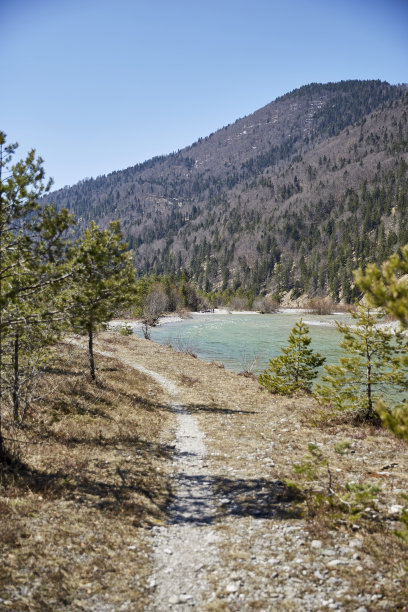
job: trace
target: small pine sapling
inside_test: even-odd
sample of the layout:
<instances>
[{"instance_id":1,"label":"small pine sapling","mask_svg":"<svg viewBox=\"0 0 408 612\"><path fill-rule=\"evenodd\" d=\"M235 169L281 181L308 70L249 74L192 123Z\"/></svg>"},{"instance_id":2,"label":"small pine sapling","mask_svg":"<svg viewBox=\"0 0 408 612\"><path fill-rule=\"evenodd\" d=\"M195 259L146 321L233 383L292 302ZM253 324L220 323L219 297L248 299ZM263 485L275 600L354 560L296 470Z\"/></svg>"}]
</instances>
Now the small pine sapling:
<instances>
[{"instance_id":1,"label":"small pine sapling","mask_svg":"<svg viewBox=\"0 0 408 612\"><path fill-rule=\"evenodd\" d=\"M380 268L371 263L364 274L361 269L355 272L355 280L360 289L364 290L366 298L371 305L381 307L389 314L397 318L403 330L408 328L408 244L400 248L400 254L395 254L383 263ZM408 441L408 401L391 411L385 402L381 401L376 404L376 411L385 425L398 436ZM401 364L404 368L408 366L408 357L406 352L400 356Z\"/></svg>"},{"instance_id":2,"label":"small pine sapling","mask_svg":"<svg viewBox=\"0 0 408 612\"><path fill-rule=\"evenodd\" d=\"M373 313L367 306L359 305L355 312L351 311L351 316L355 322L354 326L337 323L338 330L343 336L340 346L344 353L337 364L326 365L322 381L316 387L316 397L320 404L332 406L336 410L353 413L357 417L365 420L377 418L375 407L377 401L386 397L391 387L395 390L403 390L407 385L400 357L400 353L404 350L404 338L399 332L395 333L378 325L383 319L383 313Z\"/></svg>"},{"instance_id":3,"label":"small pine sapling","mask_svg":"<svg viewBox=\"0 0 408 612\"><path fill-rule=\"evenodd\" d=\"M317 376L317 370L324 363L325 359L319 353L315 353L309 346L311 342L307 325L301 319L291 330L288 341L288 346L281 349L283 354L270 360L268 367L259 377L259 382L271 392L283 395L287 395L299 390L311 392L312 382Z\"/></svg>"}]
</instances>

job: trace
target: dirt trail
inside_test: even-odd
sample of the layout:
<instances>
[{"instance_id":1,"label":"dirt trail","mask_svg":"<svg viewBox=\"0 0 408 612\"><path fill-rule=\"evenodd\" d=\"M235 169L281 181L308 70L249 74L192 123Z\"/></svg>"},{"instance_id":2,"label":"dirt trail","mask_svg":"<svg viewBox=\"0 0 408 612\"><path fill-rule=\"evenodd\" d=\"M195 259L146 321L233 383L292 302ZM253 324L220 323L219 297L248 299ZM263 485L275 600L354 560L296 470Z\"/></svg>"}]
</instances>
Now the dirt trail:
<instances>
[{"instance_id":1,"label":"dirt trail","mask_svg":"<svg viewBox=\"0 0 408 612\"><path fill-rule=\"evenodd\" d=\"M164 612L170 609L179 611L200 610L209 600L207 576L210 567L218 563L217 544L218 537L211 526L215 514L214 495L210 482L208 467L206 463L206 450L203 433L199 426L196 418L187 411L179 401L180 392L174 381L129 359L122 359L125 363L149 376L159 383L170 396L172 410L177 419L175 445L174 486L175 497L168 509L168 525L153 527L154 571L149 585L153 591L153 609L158 612Z\"/></svg>"},{"instance_id":2,"label":"dirt trail","mask_svg":"<svg viewBox=\"0 0 408 612\"><path fill-rule=\"evenodd\" d=\"M173 482L174 498L167 511L168 525L153 527L154 570L149 585L152 590L153 611L164 612L170 609L182 612L202 609L209 600L207 577L208 571L219 562L217 555L217 545L218 537L211 525L215 515L214 493L210 483L203 432L200 428L197 420L180 402L180 391L174 381L122 355L121 361L148 376L160 384L170 399L170 407L176 418L175 437L175 456ZM115 352L99 350L97 352L106 357L119 357ZM74 343L84 347L82 342L72 341Z\"/></svg>"},{"instance_id":3,"label":"dirt trail","mask_svg":"<svg viewBox=\"0 0 408 612\"><path fill-rule=\"evenodd\" d=\"M167 393L167 404L174 417L175 454L172 469L175 497L167 512L167 524L153 527L149 538L154 568L150 581L151 612L203 610L250 611L255 610L321 612L330 610L367 612L403 610L405 582L403 564L404 554L390 534L395 525L388 509L402 500L398 493L406 490L408 457L401 453L400 443L387 432L372 429L358 430L352 426L337 426L335 431L316 427L313 422L315 406L312 398L276 398L262 391L255 380L244 378L193 358L136 338L114 338L105 333L96 347L107 356L115 357L158 382ZM382 489L373 501L365 502L365 517L374 517L368 527L345 514L338 520L323 514L307 521L288 483L294 476L293 466L310 459L307 454L311 442L320 449L331 468L336 491L346 481L366 483L369 474L382 475ZM327 490L327 469L325 464L308 485L325 494ZM335 449L345 440L350 451L340 453Z\"/></svg>"},{"instance_id":4,"label":"dirt trail","mask_svg":"<svg viewBox=\"0 0 408 612\"><path fill-rule=\"evenodd\" d=\"M154 611L202 609L208 598L207 574L210 566L217 563L217 537L211 526L214 515L213 493L209 480L205 460L206 452L203 433L199 427L196 418L187 412L180 403L173 401L172 408L177 417L174 487L175 495L173 502L168 509L168 525L154 528L154 552L155 562L151 585L154 590Z\"/></svg>"}]
</instances>

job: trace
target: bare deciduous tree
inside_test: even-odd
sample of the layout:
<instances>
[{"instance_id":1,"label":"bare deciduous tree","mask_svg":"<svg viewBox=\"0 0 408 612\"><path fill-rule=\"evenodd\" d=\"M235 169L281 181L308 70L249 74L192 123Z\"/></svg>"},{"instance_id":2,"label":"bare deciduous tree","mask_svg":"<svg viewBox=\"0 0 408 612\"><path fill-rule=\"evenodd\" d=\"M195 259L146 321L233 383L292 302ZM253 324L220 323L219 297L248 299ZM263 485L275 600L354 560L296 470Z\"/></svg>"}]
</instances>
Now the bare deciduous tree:
<instances>
[{"instance_id":1,"label":"bare deciduous tree","mask_svg":"<svg viewBox=\"0 0 408 612\"><path fill-rule=\"evenodd\" d=\"M150 328L156 326L160 317L168 308L169 301L166 292L158 285L153 287L149 294L145 298L143 306L143 310L142 331L145 339L150 339L151 333Z\"/></svg>"}]
</instances>

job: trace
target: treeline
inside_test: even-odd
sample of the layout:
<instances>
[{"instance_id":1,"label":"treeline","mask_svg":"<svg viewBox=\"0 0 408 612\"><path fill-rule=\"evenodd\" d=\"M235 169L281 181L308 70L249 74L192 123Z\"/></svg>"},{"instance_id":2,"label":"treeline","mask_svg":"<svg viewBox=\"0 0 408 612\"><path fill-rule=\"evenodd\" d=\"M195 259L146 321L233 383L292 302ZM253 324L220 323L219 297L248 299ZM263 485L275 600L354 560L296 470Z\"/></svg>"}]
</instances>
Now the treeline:
<instances>
[{"instance_id":1,"label":"treeline","mask_svg":"<svg viewBox=\"0 0 408 612\"><path fill-rule=\"evenodd\" d=\"M6 135L0 131L0 458L5 451L3 432L15 426L21 426L36 397L36 389L39 375L49 357L49 348L69 329L88 336L90 375L95 380L95 368L93 352L93 335L100 325L111 317L116 308L130 302L135 292L135 278L132 258L123 240L118 222L112 222L108 229L102 230L92 222L75 241L72 237L73 217L66 208L58 210L51 204L40 205L39 200L50 188L51 184L45 182L43 162L32 149L24 160L12 163L17 145L6 143Z\"/></svg>"},{"instance_id":2,"label":"treeline","mask_svg":"<svg viewBox=\"0 0 408 612\"><path fill-rule=\"evenodd\" d=\"M314 296L328 294L336 301L342 300L348 303L357 297L359 292L353 284L353 269L372 263L380 264L400 246L408 241L407 209L408 197L407 163L404 158L397 156L391 169L382 170L380 163L372 180L364 180L358 188L348 187L336 196L320 197L315 203L276 211L267 216L259 210L247 208L239 197L233 208L225 204L226 209L207 212L206 220L196 225L196 232L187 236L187 229L179 234L183 248L174 253L172 231L168 234L166 244L143 263L149 274L176 274L184 266L187 252L191 276L201 289L209 291L219 287L245 291L257 295L268 292L278 296L291 290L294 300L302 295ZM238 244L250 235L259 237L255 240L256 252L246 256Z\"/></svg>"},{"instance_id":3,"label":"treeline","mask_svg":"<svg viewBox=\"0 0 408 612\"><path fill-rule=\"evenodd\" d=\"M291 245L292 257L286 253L284 259L280 265L272 270L267 270L271 277L275 274L278 288L293 289L294 296L304 293L311 295L322 293L329 293L335 301L342 299L348 303L360 295L353 282L353 269L372 263L380 264L400 246L408 242L408 227L406 221L408 194L407 164L403 157L395 160L394 168L382 174L370 182L364 181L359 190L347 188L338 201L328 197L327 201L319 200L314 210L303 211L303 215L296 213L288 213L282 216L282 226L284 242ZM267 276L259 280L264 283L268 280ZM324 223L316 221L324 219Z\"/></svg>"},{"instance_id":4,"label":"treeline","mask_svg":"<svg viewBox=\"0 0 408 612\"><path fill-rule=\"evenodd\" d=\"M216 308L227 308L232 311L252 310L263 313L273 313L279 308L279 301L273 296L256 295L250 290L227 288L214 291L207 291L199 289L186 269L179 275L156 275L144 276L137 279L135 285L136 289L134 299L130 308L121 313L145 320L148 324L155 325L161 315L175 312L182 314L192 311L210 311ZM321 299L309 301L310 309L316 311L320 303L331 311L334 304L330 301Z\"/></svg>"}]
</instances>

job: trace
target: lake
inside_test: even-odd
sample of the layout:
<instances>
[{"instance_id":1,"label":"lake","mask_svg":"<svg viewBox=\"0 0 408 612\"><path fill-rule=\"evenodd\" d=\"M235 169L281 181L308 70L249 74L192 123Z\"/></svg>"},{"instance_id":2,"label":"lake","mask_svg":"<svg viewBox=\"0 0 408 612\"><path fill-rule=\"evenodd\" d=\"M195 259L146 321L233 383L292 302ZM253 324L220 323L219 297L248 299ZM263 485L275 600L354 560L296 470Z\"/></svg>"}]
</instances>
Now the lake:
<instances>
[{"instance_id":1,"label":"lake","mask_svg":"<svg viewBox=\"0 0 408 612\"><path fill-rule=\"evenodd\" d=\"M352 318L347 314L341 314L322 316L296 312L287 312L272 314L193 314L191 318L167 323L151 329L151 340L161 344L170 345L177 350L193 353L204 360L222 362L227 369L238 372L251 368L251 363L256 360L251 370L257 374L266 367L270 358L281 354L281 347L286 345L290 331L297 321L302 317L304 322L308 325L312 339L311 348L326 357L326 363L336 362L341 350L338 345L342 337L338 332L335 325L336 320L349 323ZM142 330L135 328L134 332L142 337Z\"/></svg>"}]
</instances>

